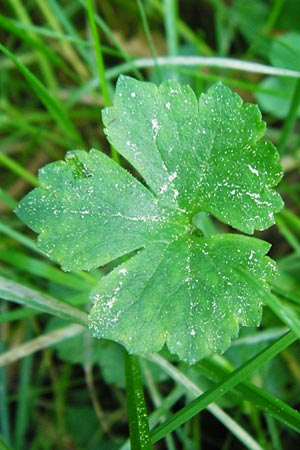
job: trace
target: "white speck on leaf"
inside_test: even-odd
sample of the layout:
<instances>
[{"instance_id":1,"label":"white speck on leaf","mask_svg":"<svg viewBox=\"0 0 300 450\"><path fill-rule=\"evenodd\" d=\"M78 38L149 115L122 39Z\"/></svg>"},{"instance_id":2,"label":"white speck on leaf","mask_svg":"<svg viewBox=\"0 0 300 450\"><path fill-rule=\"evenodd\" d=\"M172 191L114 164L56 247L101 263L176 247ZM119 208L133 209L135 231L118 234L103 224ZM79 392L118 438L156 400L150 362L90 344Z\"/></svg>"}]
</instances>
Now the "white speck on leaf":
<instances>
[{"instance_id":1,"label":"white speck on leaf","mask_svg":"<svg viewBox=\"0 0 300 450\"><path fill-rule=\"evenodd\" d=\"M155 118L154 118L151 120L153 133L154 134L154 138L156 138L159 130L162 127L159 124L157 119Z\"/></svg>"},{"instance_id":2,"label":"white speck on leaf","mask_svg":"<svg viewBox=\"0 0 300 450\"><path fill-rule=\"evenodd\" d=\"M176 179L177 175L177 172L172 172L174 173L170 174L169 178L168 176L168 181L171 182L175 179Z\"/></svg>"},{"instance_id":3,"label":"white speck on leaf","mask_svg":"<svg viewBox=\"0 0 300 450\"><path fill-rule=\"evenodd\" d=\"M248 167L251 173L256 174L254 175L259 176L259 171L251 166L252 165L248 164Z\"/></svg>"},{"instance_id":4,"label":"white speck on leaf","mask_svg":"<svg viewBox=\"0 0 300 450\"><path fill-rule=\"evenodd\" d=\"M110 309L112 308L116 300L117 300L115 296L113 297L107 302L106 306Z\"/></svg>"}]
</instances>

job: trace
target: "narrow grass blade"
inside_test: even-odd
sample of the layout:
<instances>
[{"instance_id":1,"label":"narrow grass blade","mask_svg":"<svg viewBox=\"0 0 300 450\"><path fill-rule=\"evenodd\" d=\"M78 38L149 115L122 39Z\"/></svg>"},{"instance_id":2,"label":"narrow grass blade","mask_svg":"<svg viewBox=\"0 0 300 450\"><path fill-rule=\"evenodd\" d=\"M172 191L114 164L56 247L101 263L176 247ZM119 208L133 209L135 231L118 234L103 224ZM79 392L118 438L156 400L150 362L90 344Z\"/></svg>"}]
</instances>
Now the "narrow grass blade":
<instances>
[{"instance_id":1,"label":"narrow grass blade","mask_svg":"<svg viewBox=\"0 0 300 450\"><path fill-rule=\"evenodd\" d=\"M164 10L164 20L166 36L168 49L168 56L176 56L178 53L178 46L177 23L177 8L178 10L177 0L163 0Z\"/></svg>"},{"instance_id":2,"label":"narrow grass blade","mask_svg":"<svg viewBox=\"0 0 300 450\"><path fill-rule=\"evenodd\" d=\"M294 234L290 229L286 222L282 217L283 216L278 215L276 218L276 224L279 230L282 235L294 250L296 252L300 253L300 243L297 238Z\"/></svg>"},{"instance_id":3,"label":"narrow grass blade","mask_svg":"<svg viewBox=\"0 0 300 450\"><path fill-rule=\"evenodd\" d=\"M296 333L300 340L300 324L299 315L290 307L284 303L277 299L277 297L269 293L265 300L267 304L277 316L279 318Z\"/></svg>"},{"instance_id":4,"label":"narrow grass blade","mask_svg":"<svg viewBox=\"0 0 300 450\"><path fill-rule=\"evenodd\" d=\"M86 4L89 22L90 27L94 45L96 61L97 65L98 73L99 78L104 102L104 106L110 106L110 99L108 87L106 78L101 44L100 37L98 33L97 27L95 19L95 14L93 2L92 0L86 0Z\"/></svg>"},{"instance_id":5,"label":"narrow grass blade","mask_svg":"<svg viewBox=\"0 0 300 450\"><path fill-rule=\"evenodd\" d=\"M28 237L19 232L15 230L11 227L0 221L0 233L2 233L7 236L20 243L31 250L39 254L43 254L42 253L38 248L34 241Z\"/></svg>"},{"instance_id":6,"label":"narrow grass blade","mask_svg":"<svg viewBox=\"0 0 300 450\"><path fill-rule=\"evenodd\" d=\"M278 215L281 217L285 220L290 228L293 229L294 233L299 235L300 237L300 218L292 211L286 208L285 207Z\"/></svg>"},{"instance_id":7,"label":"narrow grass blade","mask_svg":"<svg viewBox=\"0 0 300 450\"><path fill-rule=\"evenodd\" d=\"M86 57L87 53L87 49L91 47L90 43L76 35L71 35L63 34L63 31L58 32L44 26L30 25L24 23L14 19L10 19L0 14L0 27L6 29L21 38L31 46L40 50L44 52L53 64L58 64L63 62L62 58L58 55L54 53L41 43L37 42L33 39L31 39L28 35L24 35L24 31L32 32L37 35L50 38L55 40L68 42L68 43L80 46L84 49L83 53Z\"/></svg>"},{"instance_id":8,"label":"narrow grass blade","mask_svg":"<svg viewBox=\"0 0 300 450\"><path fill-rule=\"evenodd\" d=\"M194 416L207 407L211 403L215 401L231 390L246 379L254 372L279 353L285 349L295 341L297 337L293 332L289 332L280 338L247 362L227 376L221 381L211 388L198 398L176 413L163 424L156 428L151 434L152 442L156 442L162 438L168 433L172 432L178 427L189 420ZM299 416L299 421L295 428L300 432L300 413Z\"/></svg>"},{"instance_id":9,"label":"narrow grass blade","mask_svg":"<svg viewBox=\"0 0 300 450\"><path fill-rule=\"evenodd\" d=\"M19 21L11 19L5 16L0 14L0 26L1 28L18 37L28 44L32 49L35 49L43 55L53 65L62 67L64 64L63 60L55 53L49 50L47 46L43 44L41 40L30 37L34 34L39 34L51 37L59 38L48 32L44 28L35 26Z\"/></svg>"},{"instance_id":10,"label":"narrow grass blade","mask_svg":"<svg viewBox=\"0 0 300 450\"><path fill-rule=\"evenodd\" d=\"M110 42L112 42L122 58L130 65L131 64L131 70L134 74L137 79L143 80L143 76L139 70L131 63L132 59L130 55L125 51L113 32L102 18L94 12L94 19L96 23L106 36ZM87 10L86 0L79 0L80 4ZM104 49L104 46L101 47ZM107 76L107 70L106 73Z\"/></svg>"},{"instance_id":11,"label":"narrow grass blade","mask_svg":"<svg viewBox=\"0 0 300 450\"><path fill-rule=\"evenodd\" d=\"M0 316L0 324L5 323L21 320L40 314L40 312L35 310L23 307L9 311L3 313L3 311ZM0 346L0 354L1 352L1 344Z\"/></svg>"},{"instance_id":12,"label":"narrow grass blade","mask_svg":"<svg viewBox=\"0 0 300 450\"><path fill-rule=\"evenodd\" d=\"M17 268L23 271L45 279L69 288L78 290L79 291L84 291L89 290L97 283L88 282L74 273L70 272L66 273L49 263L27 255L25 253L13 250L0 249L0 261L4 261Z\"/></svg>"},{"instance_id":13,"label":"narrow grass blade","mask_svg":"<svg viewBox=\"0 0 300 450\"><path fill-rule=\"evenodd\" d=\"M131 447L131 450L151 450L152 448L150 437L149 425L148 420L142 383L141 374L138 357L127 354L126 357L126 386L128 415Z\"/></svg>"},{"instance_id":14,"label":"narrow grass blade","mask_svg":"<svg viewBox=\"0 0 300 450\"><path fill-rule=\"evenodd\" d=\"M72 42L76 45L78 53L81 55L82 59L86 61L88 66L90 66L90 56L88 51L87 53L87 47L90 47L90 43L84 39L80 37L80 31L75 28L72 22L69 18L64 8L64 6L67 10L67 5L62 5L60 1L54 0L48 0L48 4L52 11L54 15L58 18L60 26L64 28L68 34L64 35L66 41Z\"/></svg>"},{"instance_id":15,"label":"narrow grass blade","mask_svg":"<svg viewBox=\"0 0 300 450\"><path fill-rule=\"evenodd\" d=\"M169 395L163 399L161 406L157 408L153 411L149 417L149 424L151 428L165 416L165 414L171 414L170 410L174 405L183 395L185 391L184 388L179 385L177 385ZM129 438L118 450L130 450L130 443Z\"/></svg>"},{"instance_id":16,"label":"narrow grass blade","mask_svg":"<svg viewBox=\"0 0 300 450\"><path fill-rule=\"evenodd\" d=\"M287 300L294 303L299 306L300 304L300 296L293 293L294 292L289 292L285 289L273 284L272 287L272 292L273 292L279 297Z\"/></svg>"},{"instance_id":17,"label":"narrow grass blade","mask_svg":"<svg viewBox=\"0 0 300 450\"><path fill-rule=\"evenodd\" d=\"M271 437L271 443L272 447L270 447L274 450L284 450L282 444L280 436L280 429L277 427L275 422L273 418L269 416L266 416L266 421L270 437Z\"/></svg>"},{"instance_id":18,"label":"narrow grass blade","mask_svg":"<svg viewBox=\"0 0 300 450\"><path fill-rule=\"evenodd\" d=\"M60 52L64 57L70 64L74 68L74 72L80 76L81 80L87 79L89 75L89 71L86 66L81 60L75 50L69 42L65 40L62 40L61 45ZM51 5L43 0L37 0L38 5L40 9L50 26L57 32L63 32L63 30L54 11L52 10Z\"/></svg>"},{"instance_id":19,"label":"narrow grass blade","mask_svg":"<svg viewBox=\"0 0 300 450\"><path fill-rule=\"evenodd\" d=\"M70 280L72 278L74 282L72 287L76 287L82 290L84 290L87 285L90 287L94 286L97 282L101 274L100 272L95 275L84 271L76 271L66 274L55 268L53 266L50 270L52 274L56 273L56 281L62 283L60 284L65 284L67 276ZM0 233L2 233L25 246L27 248L31 250L40 255L45 256L43 252L41 252L34 241L25 235L15 230L11 227L5 224L0 221ZM36 269L41 274L38 276L42 276L43 268L46 267L42 264L40 268ZM82 286L79 285L80 283L78 279L82 280ZM23 270L28 270L29 268L24 267ZM67 283L68 287L70 284L68 281Z\"/></svg>"},{"instance_id":20,"label":"narrow grass blade","mask_svg":"<svg viewBox=\"0 0 300 450\"><path fill-rule=\"evenodd\" d=\"M210 55L214 52L210 48L205 41L205 37L202 38L200 34L196 32L190 27L182 20L181 20L179 16L176 22L176 26L178 31L178 35L183 38L184 41L190 43L195 46L199 54ZM153 6L157 12L163 16L164 12L163 3L161 0L150 0L151 6Z\"/></svg>"},{"instance_id":21,"label":"narrow grass blade","mask_svg":"<svg viewBox=\"0 0 300 450\"><path fill-rule=\"evenodd\" d=\"M0 355L0 367L10 364L19 360L25 357L43 349L48 348L53 345L63 341L66 339L74 337L83 332L86 329L80 325L71 325L45 334L40 336L14 348Z\"/></svg>"},{"instance_id":22,"label":"narrow grass blade","mask_svg":"<svg viewBox=\"0 0 300 450\"><path fill-rule=\"evenodd\" d=\"M149 364L146 360L140 360L141 365L144 378L148 393L156 409L160 408L164 401L162 396L152 374L150 369ZM176 446L175 444L174 437L170 434L165 437L165 443L167 450L176 450ZM161 417L162 421L166 420L166 419L170 414L169 410L168 413ZM149 424L151 427L151 415L149 418Z\"/></svg>"},{"instance_id":23,"label":"narrow grass blade","mask_svg":"<svg viewBox=\"0 0 300 450\"><path fill-rule=\"evenodd\" d=\"M16 450L22 450L26 445L25 440L25 436L28 423L28 411L30 408L29 406L30 388L31 383L30 382L32 366L32 356L28 356L23 359L20 366L19 375L19 380L18 393L16 412L15 432L15 436L14 441Z\"/></svg>"},{"instance_id":24,"label":"narrow grass blade","mask_svg":"<svg viewBox=\"0 0 300 450\"><path fill-rule=\"evenodd\" d=\"M97 29L97 25L95 19L95 12L93 2L93 0L86 0L87 12L93 40L96 60L101 89L104 103L104 106L110 106L110 98L107 80L106 77L102 48L100 37ZM119 155L117 151L111 146L111 155L114 161L118 163L120 162Z\"/></svg>"},{"instance_id":25,"label":"narrow grass blade","mask_svg":"<svg viewBox=\"0 0 300 450\"><path fill-rule=\"evenodd\" d=\"M269 307L285 325L287 325L298 337L300 340L300 321L298 316L296 312L292 308L280 301L279 301L277 297L263 289L263 288L253 275L246 271L237 268L236 270L242 273L245 278L254 286L257 291L257 293Z\"/></svg>"},{"instance_id":26,"label":"narrow grass blade","mask_svg":"<svg viewBox=\"0 0 300 450\"><path fill-rule=\"evenodd\" d=\"M4 165L6 167L12 172L18 176L29 182L31 185L36 186L38 185L38 181L36 177L31 173L23 167L18 162L14 160L4 153L0 152L0 164Z\"/></svg>"},{"instance_id":27,"label":"narrow grass blade","mask_svg":"<svg viewBox=\"0 0 300 450\"><path fill-rule=\"evenodd\" d=\"M10 417L8 391L8 373L5 367L0 369L0 429L4 439L8 442L10 442L11 429L10 428ZM5 342L4 344L2 329L0 329L0 354L4 352L5 348ZM5 314L6 308L5 309L2 304L0 307L0 317ZM1 444L2 444L0 436L0 448L2 448Z\"/></svg>"},{"instance_id":28,"label":"narrow grass blade","mask_svg":"<svg viewBox=\"0 0 300 450\"><path fill-rule=\"evenodd\" d=\"M251 450L262 450L262 448L256 440L236 421L227 414L216 404L211 404L207 406L207 410L219 420L236 438L242 442L243 446ZM147 358L159 365L175 382L189 392L189 394L195 397L199 397L203 392L195 383L179 370L159 355L147 355ZM153 439L152 442L156 442Z\"/></svg>"},{"instance_id":29,"label":"narrow grass blade","mask_svg":"<svg viewBox=\"0 0 300 450\"><path fill-rule=\"evenodd\" d=\"M63 109L62 110L61 106L55 99L48 91L45 87L26 66L15 57L13 53L12 53L1 44L0 45L0 49L6 56L12 60L20 72L22 74L41 101L47 109L54 120L62 131L64 136L65 134L70 138L74 145L76 144L83 145L81 138Z\"/></svg>"},{"instance_id":30,"label":"narrow grass blade","mask_svg":"<svg viewBox=\"0 0 300 450\"><path fill-rule=\"evenodd\" d=\"M232 69L244 72L258 73L262 74L280 76L285 76L291 78L300 78L300 71L279 68L258 63L238 60L233 58L196 56L176 56L172 57L164 56L158 56L157 59L158 66L190 66L211 67L223 69ZM155 63L152 58L139 58L130 62L137 68L143 69L145 68L154 67ZM118 66L115 66L112 70L113 76L117 77L120 73L124 73L130 71L131 67L127 62Z\"/></svg>"},{"instance_id":31,"label":"narrow grass blade","mask_svg":"<svg viewBox=\"0 0 300 450\"><path fill-rule=\"evenodd\" d=\"M36 52L36 58L39 65L42 73L44 77L45 82L48 88L54 91L58 90L57 89L57 81L53 71L53 69L46 56L43 52ZM10 3L20 21L31 26L32 22L31 17L24 3L20 0L10 0ZM38 36L33 33L30 34L31 39L32 39L39 43L41 42Z\"/></svg>"},{"instance_id":32,"label":"narrow grass blade","mask_svg":"<svg viewBox=\"0 0 300 450\"><path fill-rule=\"evenodd\" d=\"M87 327L87 314L58 300L40 292L27 287L23 285L7 279L1 276L0 277L0 296L2 299L22 304L49 314L78 323Z\"/></svg>"},{"instance_id":33,"label":"narrow grass blade","mask_svg":"<svg viewBox=\"0 0 300 450\"><path fill-rule=\"evenodd\" d=\"M161 71L157 62L157 55L156 53L154 43L151 34L144 6L141 0L136 0L140 14L141 19L145 34L148 44L152 58L153 58L155 70L157 75L158 80L162 81Z\"/></svg>"},{"instance_id":34,"label":"narrow grass blade","mask_svg":"<svg viewBox=\"0 0 300 450\"><path fill-rule=\"evenodd\" d=\"M0 201L4 202L7 207L12 210L13 209L17 206L17 202L6 192L1 188L0 189Z\"/></svg>"},{"instance_id":35,"label":"narrow grass blade","mask_svg":"<svg viewBox=\"0 0 300 450\"><path fill-rule=\"evenodd\" d=\"M280 399L270 394L265 390L258 387L248 382L244 382L236 386L235 390L241 394L242 394L243 399L247 400L265 413L272 416L290 428L298 430L300 426L300 414ZM213 381L218 382L222 380L230 371L214 361L206 359L207 360L200 361L196 367L199 372L203 374Z\"/></svg>"},{"instance_id":36,"label":"narrow grass blade","mask_svg":"<svg viewBox=\"0 0 300 450\"><path fill-rule=\"evenodd\" d=\"M3 450L14 450L9 446L7 445L9 444L6 444L1 434L0 436L0 449Z\"/></svg>"}]
</instances>

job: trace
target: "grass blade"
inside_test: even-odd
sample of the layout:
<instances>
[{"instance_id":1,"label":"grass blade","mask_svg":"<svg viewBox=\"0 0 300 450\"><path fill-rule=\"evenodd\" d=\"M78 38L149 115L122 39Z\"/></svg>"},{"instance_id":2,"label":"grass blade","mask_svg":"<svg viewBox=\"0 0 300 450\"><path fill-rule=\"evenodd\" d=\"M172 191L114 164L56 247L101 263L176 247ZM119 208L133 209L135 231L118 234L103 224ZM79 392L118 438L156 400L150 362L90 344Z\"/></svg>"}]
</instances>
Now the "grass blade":
<instances>
[{"instance_id":1,"label":"grass blade","mask_svg":"<svg viewBox=\"0 0 300 450\"><path fill-rule=\"evenodd\" d=\"M2 435L0 433L0 446L1 450L14 450L6 444L4 440Z\"/></svg>"},{"instance_id":2,"label":"grass blade","mask_svg":"<svg viewBox=\"0 0 300 450\"><path fill-rule=\"evenodd\" d=\"M298 412L281 400L268 393L267 391L248 382L244 382L237 386L236 386L235 390L241 394L242 394L243 399L247 400L263 411L267 414L272 416L284 424L296 430L299 428L299 421L300 417ZM222 380L224 376L228 375L229 371L219 364L212 360L203 360L197 365L197 369L215 382L218 382Z\"/></svg>"},{"instance_id":3,"label":"grass blade","mask_svg":"<svg viewBox=\"0 0 300 450\"><path fill-rule=\"evenodd\" d=\"M8 393L8 376L6 368L0 368L0 429L4 439L8 442L10 442L10 421ZM3 353L5 349L4 336L4 328L0 330L0 353ZM1 305L0 309L1 317L5 312L6 308L4 306L6 305ZM2 448L1 436L0 438L0 448Z\"/></svg>"},{"instance_id":4,"label":"grass blade","mask_svg":"<svg viewBox=\"0 0 300 450\"><path fill-rule=\"evenodd\" d=\"M0 367L10 364L36 352L49 347L62 341L66 339L74 337L83 332L86 329L80 325L71 325L60 329L47 333L29 341L10 350L0 355Z\"/></svg>"},{"instance_id":5,"label":"grass blade","mask_svg":"<svg viewBox=\"0 0 300 450\"><path fill-rule=\"evenodd\" d=\"M61 104L56 101L55 99L48 91L45 87L26 66L15 57L13 53L12 53L1 44L0 45L0 49L6 56L12 60L20 72L24 77L33 90L47 109L52 117L55 121L60 129L62 130L64 135L66 135L70 138L74 145L76 144L83 145L81 138L63 109L61 108Z\"/></svg>"},{"instance_id":6,"label":"grass blade","mask_svg":"<svg viewBox=\"0 0 300 450\"><path fill-rule=\"evenodd\" d=\"M154 429L151 434L152 442L156 442L162 438L168 433L172 432L178 427L189 420L205 408L211 403L215 401L234 388L267 362L294 342L298 338L293 332L289 332L280 338L247 362L227 376L221 381L211 388L198 398L193 401L188 405L176 413L163 424ZM293 427L293 428L300 432L300 413L299 418Z\"/></svg>"},{"instance_id":7,"label":"grass blade","mask_svg":"<svg viewBox=\"0 0 300 450\"><path fill-rule=\"evenodd\" d=\"M38 186L38 181L36 177L30 172L23 167L22 166L22 165L17 162L4 153L0 152L0 164L4 165L5 166L14 173L22 178L27 181L34 186Z\"/></svg>"},{"instance_id":8,"label":"grass blade","mask_svg":"<svg viewBox=\"0 0 300 450\"><path fill-rule=\"evenodd\" d=\"M22 307L17 309L16 309L2 313L1 312L0 319L0 324L2 324L20 320L35 316L41 313L38 311L31 309ZM1 344L0 347L0 351L2 354L1 348Z\"/></svg>"},{"instance_id":9,"label":"grass blade","mask_svg":"<svg viewBox=\"0 0 300 450\"><path fill-rule=\"evenodd\" d=\"M79 57L77 53L67 40L62 40L60 51L64 57L74 68L74 72L80 76L81 80L87 79L89 75L89 71L83 63ZM42 0L37 0L38 5L41 11L49 24L53 30L59 33L63 33L63 30L57 18L62 16L61 15L57 16L51 8L52 5ZM58 12L57 8L56 12Z\"/></svg>"},{"instance_id":10,"label":"grass blade","mask_svg":"<svg viewBox=\"0 0 300 450\"><path fill-rule=\"evenodd\" d=\"M36 258L31 257L22 252L12 250L0 249L0 261L4 261L17 268L23 271L48 280L66 287L80 291L90 290L95 283L88 283L82 278L78 277L75 273L71 272L66 273L49 263Z\"/></svg>"},{"instance_id":11,"label":"grass blade","mask_svg":"<svg viewBox=\"0 0 300 450\"><path fill-rule=\"evenodd\" d=\"M247 72L279 76L285 76L289 78L300 78L300 71L293 70L270 66L263 64L254 62L244 61L232 58L196 56L176 56L172 57L166 56L158 56L157 59L158 66L190 66L211 67L223 69L232 69L244 72ZM132 70L132 64L137 68L141 69L155 67L155 61L151 58L141 58L132 60L130 64L125 63L108 70L114 75L111 77L116 77L120 74Z\"/></svg>"},{"instance_id":12,"label":"grass blade","mask_svg":"<svg viewBox=\"0 0 300 450\"><path fill-rule=\"evenodd\" d=\"M65 303L40 292L27 287L23 285L7 279L1 276L0 277L0 296L2 299L22 304L49 314L78 323L87 327L87 314L76 308L70 306Z\"/></svg>"},{"instance_id":13,"label":"grass blade","mask_svg":"<svg viewBox=\"0 0 300 450\"><path fill-rule=\"evenodd\" d=\"M13 20L5 16L0 14L0 27L3 29L16 36L24 42L25 42L33 49L42 54L44 58L46 57L49 62L55 66L60 66L61 68L64 64L64 61L55 53L49 50L49 49L41 40L33 39L32 35L40 34L52 37L54 36L50 34L43 28L21 22L22 21Z\"/></svg>"},{"instance_id":14,"label":"grass blade","mask_svg":"<svg viewBox=\"0 0 300 450\"><path fill-rule=\"evenodd\" d=\"M28 423L28 414L27 412L30 408L29 404L30 390L30 379L32 367L32 356L28 356L22 360L20 370L19 382L18 391L19 393L17 403L16 413L15 434L14 440L16 450L22 450L26 445L25 436Z\"/></svg>"},{"instance_id":15,"label":"grass blade","mask_svg":"<svg viewBox=\"0 0 300 450\"><path fill-rule=\"evenodd\" d=\"M99 27L106 36L110 42L112 42L122 58L130 65L131 64L131 70L134 74L137 79L143 80L144 78L143 76L137 68L132 64L131 63L132 59L130 55L125 51L113 32L102 18L97 13L96 15L94 10L94 19ZM85 1L86 0L79 0L81 5L86 9L87 9L87 5ZM106 73L106 77L108 80L107 74L107 70ZM104 46L101 48L104 49Z\"/></svg>"},{"instance_id":16,"label":"grass blade","mask_svg":"<svg viewBox=\"0 0 300 450\"><path fill-rule=\"evenodd\" d=\"M105 74L105 70L103 58L102 49L100 38L96 25L94 8L92 0L87 0L86 3L89 22L90 27L94 45L96 61L97 64L98 74L104 102L104 106L110 106L110 99L108 87Z\"/></svg>"},{"instance_id":17,"label":"grass blade","mask_svg":"<svg viewBox=\"0 0 300 450\"><path fill-rule=\"evenodd\" d=\"M136 0L137 2L138 7L145 34L148 44L150 52L154 62L154 65L156 73L158 80L162 81L162 75L159 66L157 62L157 55L155 49L154 43L152 38L148 22L144 6L141 0Z\"/></svg>"},{"instance_id":18,"label":"grass blade","mask_svg":"<svg viewBox=\"0 0 300 450\"><path fill-rule=\"evenodd\" d=\"M255 288L258 296L259 294L264 301L280 320L292 330L298 337L300 340L300 321L298 316L294 310L280 301L279 301L277 297L272 294L268 292L259 284L254 276L248 272L241 270L237 268L236 270L242 274Z\"/></svg>"},{"instance_id":19,"label":"grass blade","mask_svg":"<svg viewBox=\"0 0 300 450\"><path fill-rule=\"evenodd\" d=\"M238 422L234 420L227 414L216 404L211 404L207 406L207 410L213 415L238 439L242 442L244 446L250 450L262 450L262 447L258 443ZM199 397L203 392L198 386L179 370L159 355L151 355L146 357L159 365L177 384L182 386L186 390L194 397Z\"/></svg>"},{"instance_id":20,"label":"grass blade","mask_svg":"<svg viewBox=\"0 0 300 450\"><path fill-rule=\"evenodd\" d=\"M89 22L94 45L95 54L98 72L102 93L104 104L106 107L110 105L110 98L104 63L101 42L99 34L97 28L95 17L95 12L93 4L93 0L87 0L86 4ZM114 161L118 163L120 162L119 155L115 149L111 146L111 155Z\"/></svg>"},{"instance_id":21,"label":"grass blade","mask_svg":"<svg viewBox=\"0 0 300 450\"><path fill-rule=\"evenodd\" d=\"M168 56L176 56L178 53L178 46L177 23L177 8L178 10L177 0L163 0L164 8L164 19L166 36L168 49Z\"/></svg>"},{"instance_id":22,"label":"grass blade","mask_svg":"<svg viewBox=\"0 0 300 450\"><path fill-rule=\"evenodd\" d=\"M42 52L36 52L36 57L44 77L47 87L54 91L58 90L57 89L57 81L53 71L53 69L47 58ZM15 11L17 16L19 17L20 21L30 26L32 23L30 15L25 6L20 0L10 0L11 6ZM38 43L40 43L40 38L33 33L30 33L30 37Z\"/></svg>"}]
</instances>

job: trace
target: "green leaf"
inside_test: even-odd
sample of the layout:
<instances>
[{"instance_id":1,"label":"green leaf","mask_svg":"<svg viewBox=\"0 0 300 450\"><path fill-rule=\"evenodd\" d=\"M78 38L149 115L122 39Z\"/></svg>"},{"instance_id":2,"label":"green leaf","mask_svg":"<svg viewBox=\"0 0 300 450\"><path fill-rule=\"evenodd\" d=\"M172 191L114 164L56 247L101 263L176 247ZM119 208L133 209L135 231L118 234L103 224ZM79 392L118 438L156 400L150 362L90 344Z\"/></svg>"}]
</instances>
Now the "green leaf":
<instances>
[{"instance_id":1,"label":"green leaf","mask_svg":"<svg viewBox=\"0 0 300 450\"><path fill-rule=\"evenodd\" d=\"M149 242L160 240L168 241L170 236L182 233L186 227L174 221L181 215L176 210L168 211L160 206L152 193L127 172L102 153L92 149L88 155L85 151L68 152L65 163L61 161L48 165L39 172L40 188L33 190L23 201L16 213L35 231L40 234L38 243L43 252L60 263L65 270L89 269L101 266L123 255L143 247Z\"/></svg>"},{"instance_id":2,"label":"green leaf","mask_svg":"<svg viewBox=\"0 0 300 450\"><path fill-rule=\"evenodd\" d=\"M17 209L18 216L40 235L38 243L43 251L61 264L65 270L91 269L125 256L125 260L99 281L91 296L95 303L90 314L90 328L96 336L114 340L122 344L132 353L158 352L166 342L171 351L191 364L213 351L223 352L237 334L240 325L256 325L260 322L262 296L243 274L249 272L267 289L267 281L275 276L274 264L265 255L271 245L259 240L236 234L214 234L214 227L210 226L208 214L241 231L250 234L256 229L263 229L274 223L274 213L282 208L282 199L272 188L278 183L282 175L276 150L269 142L260 142L265 129L257 106L242 103L239 96L219 82L198 100L190 88L168 80L159 87L121 76L117 85L114 106L104 110L103 119L108 140L138 171L144 182L138 180L105 155L95 150L89 152L75 151L67 154L66 160L47 165L39 174L40 186L27 195Z\"/></svg>"},{"instance_id":3,"label":"green leaf","mask_svg":"<svg viewBox=\"0 0 300 450\"><path fill-rule=\"evenodd\" d=\"M255 326L259 324L261 316L261 297L257 295L257 290L234 271L235 267L240 265L245 266L260 280L264 280L271 275L272 265L263 255L268 251L270 244L251 238L227 234L206 238L184 236L169 245L161 244L147 248L106 276L93 291L92 297L96 302L90 314L90 326L96 335L121 342L132 353L144 353L148 351L159 351L166 341L171 352L178 354L180 358L192 363L212 352L222 352L229 346L231 337L237 336L239 325Z\"/></svg>"},{"instance_id":4,"label":"green leaf","mask_svg":"<svg viewBox=\"0 0 300 450\"><path fill-rule=\"evenodd\" d=\"M299 59L300 53L299 45L300 33L296 32L290 32L277 37L274 39L271 47L269 56L271 64L276 67L280 67L293 70L300 70L300 63Z\"/></svg>"},{"instance_id":5,"label":"green leaf","mask_svg":"<svg viewBox=\"0 0 300 450\"><path fill-rule=\"evenodd\" d=\"M258 91L256 94L257 101L258 101L261 108L264 112L268 113L277 118L282 119L287 116L291 106L293 95L295 91L297 84L297 80L280 77L265 77L260 84L264 91ZM300 106L299 106L297 114L298 118L300 115Z\"/></svg>"},{"instance_id":6,"label":"green leaf","mask_svg":"<svg viewBox=\"0 0 300 450\"><path fill-rule=\"evenodd\" d=\"M258 109L255 105L247 104L243 105L241 98L221 83L214 85L206 95L202 94L198 103L193 91L187 86L180 86L176 81L168 81L162 84L159 89L151 83L142 83L127 77L120 77L117 85L114 106L103 111L103 120L109 141L140 173L151 190L170 208L178 207L192 214L201 211L209 212L220 220L246 233L253 233L254 229L264 229L274 223L273 211L282 209L282 202L278 194L270 188L278 183L282 175L276 150L269 142L257 142L263 135L265 127Z\"/></svg>"}]
</instances>

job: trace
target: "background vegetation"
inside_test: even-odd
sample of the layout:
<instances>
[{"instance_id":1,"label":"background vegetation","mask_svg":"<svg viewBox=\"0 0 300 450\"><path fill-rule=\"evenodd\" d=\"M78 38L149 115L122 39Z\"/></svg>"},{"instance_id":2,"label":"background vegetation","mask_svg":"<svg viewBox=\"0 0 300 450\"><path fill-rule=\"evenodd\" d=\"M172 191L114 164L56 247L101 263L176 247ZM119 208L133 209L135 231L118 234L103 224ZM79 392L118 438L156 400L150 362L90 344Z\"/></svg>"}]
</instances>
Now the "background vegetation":
<instances>
[{"instance_id":1,"label":"background vegetation","mask_svg":"<svg viewBox=\"0 0 300 450\"><path fill-rule=\"evenodd\" d=\"M66 150L97 148L109 154L110 150L102 131L100 109L111 102L116 77L121 73L156 82L170 77L189 83L198 95L217 80L222 80L246 100L259 103L268 126L267 136L279 149L285 174L279 189L285 201L285 208L277 217L277 224L266 232L257 234L273 244L271 255L278 263L280 277L272 288L274 296L271 308L265 307L261 329L244 329L225 355L209 357L191 368L175 361L165 352L140 361L151 427L165 422L150 436L155 449L295 449L299 445L300 415L296 411L300 404L299 321L300 293L300 177L299 125L300 77L300 6L298 0L187 0L103 0L94 2L81 0L9 0L0 6L0 134L0 299L0 350L0 449L129 449L123 348L114 343L93 341L84 328L89 307L88 292L100 275L99 271L65 273L40 254L33 236L13 214L16 202L37 183L37 169L48 162L63 158ZM133 391L138 392L142 387L132 382ZM156 59L158 55L167 56L167 60Z\"/></svg>"}]
</instances>

